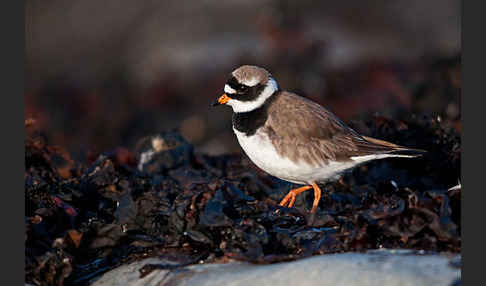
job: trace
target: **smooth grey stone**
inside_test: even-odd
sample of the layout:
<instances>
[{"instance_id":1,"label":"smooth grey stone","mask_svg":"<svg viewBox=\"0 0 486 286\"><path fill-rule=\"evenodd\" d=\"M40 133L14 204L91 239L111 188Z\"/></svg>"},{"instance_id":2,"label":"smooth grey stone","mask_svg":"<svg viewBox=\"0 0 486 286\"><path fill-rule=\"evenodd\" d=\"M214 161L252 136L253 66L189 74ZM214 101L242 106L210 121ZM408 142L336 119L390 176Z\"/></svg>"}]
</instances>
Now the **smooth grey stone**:
<instances>
[{"instance_id":1,"label":"smooth grey stone","mask_svg":"<svg viewBox=\"0 0 486 286\"><path fill-rule=\"evenodd\" d=\"M349 286L358 285L451 285L461 279L461 270L456 265L460 265L460 255L448 256L434 254L430 255L408 250L377 250L364 253L352 253L332 254L315 256L290 262L261 265L239 262L233 262L225 264L205 264L193 265L170 270L155 270L145 277L140 279L139 269L144 265L150 263L177 264L155 258L150 258L117 268L105 274L95 282L92 286L125 285L225 285L252 285L276 285L280 286L293 285L345 285Z\"/></svg>"}]
</instances>

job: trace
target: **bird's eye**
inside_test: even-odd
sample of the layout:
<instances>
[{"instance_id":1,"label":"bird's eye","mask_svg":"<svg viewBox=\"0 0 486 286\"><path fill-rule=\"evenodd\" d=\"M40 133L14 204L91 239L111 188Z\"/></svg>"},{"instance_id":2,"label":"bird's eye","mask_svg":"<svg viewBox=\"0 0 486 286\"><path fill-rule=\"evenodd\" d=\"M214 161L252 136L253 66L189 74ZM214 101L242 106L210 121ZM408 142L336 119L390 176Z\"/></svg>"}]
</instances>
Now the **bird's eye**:
<instances>
[{"instance_id":1,"label":"bird's eye","mask_svg":"<svg viewBox=\"0 0 486 286\"><path fill-rule=\"evenodd\" d=\"M240 85L239 88L239 90L244 91L246 91L248 88L248 86L244 85Z\"/></svg>"}]
</instances>

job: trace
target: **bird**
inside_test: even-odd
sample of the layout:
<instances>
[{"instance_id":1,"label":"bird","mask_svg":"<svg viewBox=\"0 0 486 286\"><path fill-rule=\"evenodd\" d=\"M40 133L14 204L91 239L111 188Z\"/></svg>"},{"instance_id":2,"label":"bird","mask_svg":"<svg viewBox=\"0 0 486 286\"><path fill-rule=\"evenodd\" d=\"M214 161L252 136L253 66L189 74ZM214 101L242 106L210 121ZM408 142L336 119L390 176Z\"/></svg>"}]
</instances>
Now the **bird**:
<instances>
[{"instance_id":1,"label":"bird","mask_svg":"<svg viewBox=\"0 0 486 286\"><path fill-rule=\"evenodd\" d=\"M389 142L361 135L349 127L330 111L317 103L289 91L281 90L275 78L264 68L252 65L243 65L232 71L224 86L224 93L213 102L212 106L226 105L232 107L232 127L241 148L255 165L267 173L278 178L301 186L292 190L280 201L279 206L292 208L298 194L311 189L315 190L311 214L316 212L322 192L318 184L328 183L337 180L345 173L360 165L373 160L395 157L412 158L423 155L426 151L397 145Z\"/></svg>"}]
</instances>

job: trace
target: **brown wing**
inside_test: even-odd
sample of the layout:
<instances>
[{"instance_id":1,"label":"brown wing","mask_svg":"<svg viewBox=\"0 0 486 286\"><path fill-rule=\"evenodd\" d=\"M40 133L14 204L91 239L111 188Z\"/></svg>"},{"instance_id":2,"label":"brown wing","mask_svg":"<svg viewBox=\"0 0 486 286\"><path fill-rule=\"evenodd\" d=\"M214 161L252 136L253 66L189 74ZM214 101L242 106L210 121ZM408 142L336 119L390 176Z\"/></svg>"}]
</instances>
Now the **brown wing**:
<instances>
[{"instance_id":1,"label":"brown wing","mask_svg":"<svg viewBox=\"0 0 486 286\"><path fill-rule=\"evenodd\" d=\"M264 127L279 154L295 161L301 159L313 165L325 165L329 161L346 161L352 156L356 156L404 151L409 149L384 141L362 136L347 126L332 113L316 103L292 93L283 91L279 94L268 110L268 118Z\"/></svg>"}]
</instances>

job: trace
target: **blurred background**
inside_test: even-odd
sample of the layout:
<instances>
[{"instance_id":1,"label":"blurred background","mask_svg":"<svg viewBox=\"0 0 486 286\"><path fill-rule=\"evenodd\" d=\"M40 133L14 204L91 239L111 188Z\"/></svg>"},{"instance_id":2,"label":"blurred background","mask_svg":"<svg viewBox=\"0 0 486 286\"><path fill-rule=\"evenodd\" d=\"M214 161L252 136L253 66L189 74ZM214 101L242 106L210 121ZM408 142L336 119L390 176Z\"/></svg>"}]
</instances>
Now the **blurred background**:
<instances>
[{"instance_id":1,"label":"blurred background","mask_svg":"<svg viewBox=\"0 0 486 286\"><path fill-rule=\"evenodd\" d=\"M367 118L374 114L399 118L415 113L437 116L450 121L460 133L461 0L334 1L265 1L261 0L199 1L58 0L42 1L26 0L25 5L25 115L36 119L37 129L45 132L51 143L66 147L75 158L82 160L92 155L121 146L132 148L141 137L168 130L179 129L185 138L195 145L198 152L217 154L241 151L231 130L231 108L210 108L209 104L220 95L229 73L243 63L263 66L275 76L281 88L297 92L325 106L348 123Z\"/></svg>"}]
</instances>

